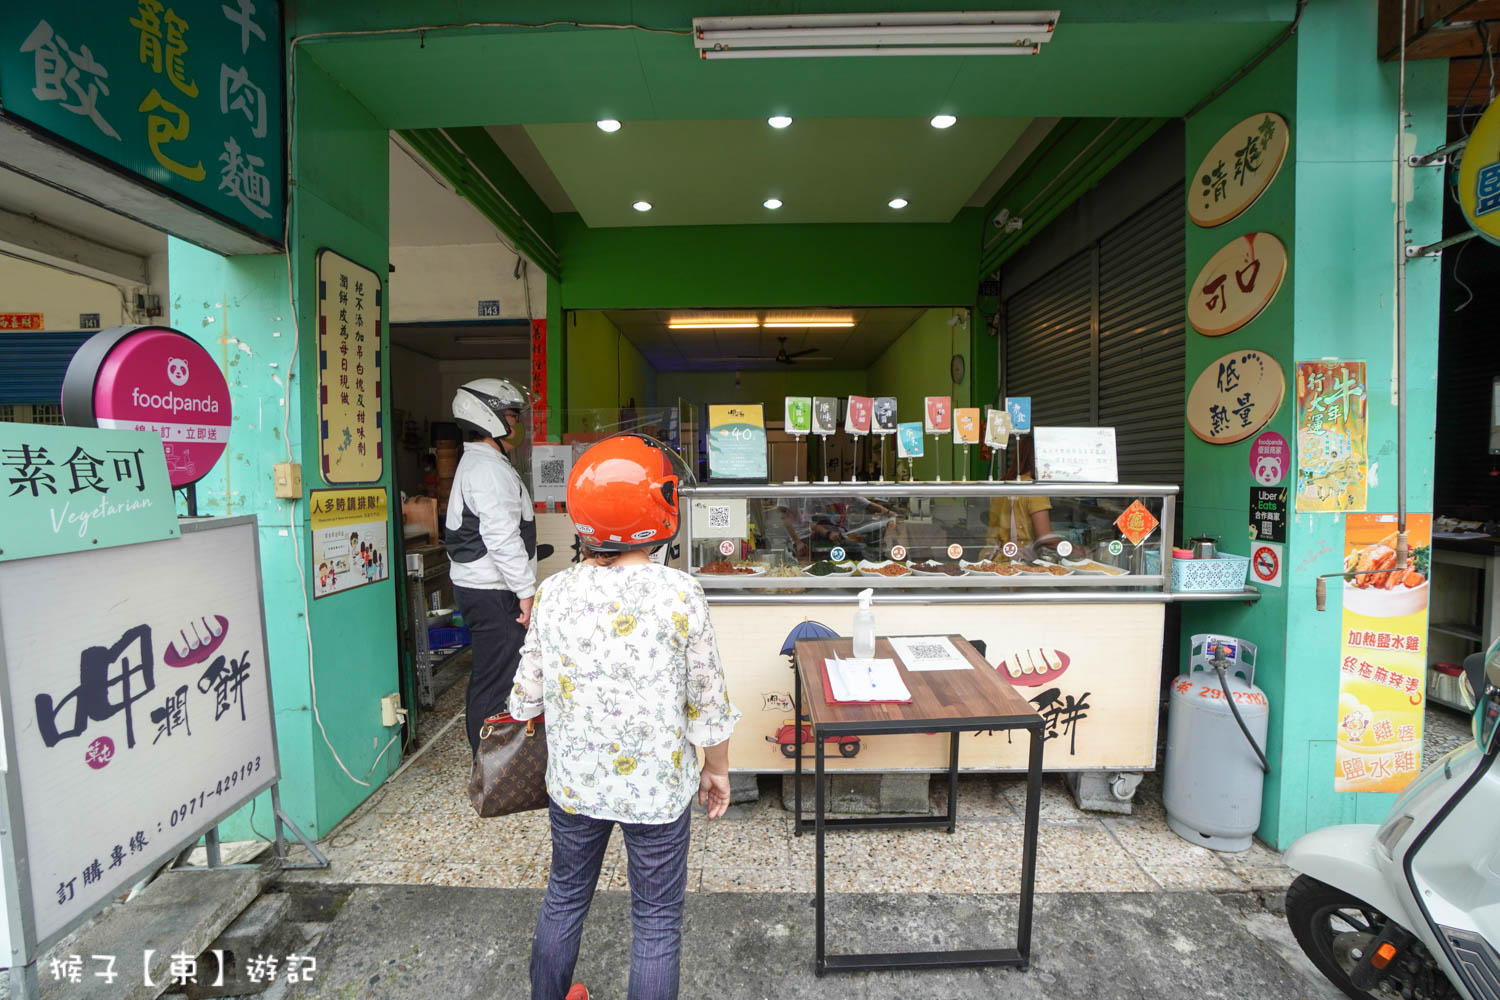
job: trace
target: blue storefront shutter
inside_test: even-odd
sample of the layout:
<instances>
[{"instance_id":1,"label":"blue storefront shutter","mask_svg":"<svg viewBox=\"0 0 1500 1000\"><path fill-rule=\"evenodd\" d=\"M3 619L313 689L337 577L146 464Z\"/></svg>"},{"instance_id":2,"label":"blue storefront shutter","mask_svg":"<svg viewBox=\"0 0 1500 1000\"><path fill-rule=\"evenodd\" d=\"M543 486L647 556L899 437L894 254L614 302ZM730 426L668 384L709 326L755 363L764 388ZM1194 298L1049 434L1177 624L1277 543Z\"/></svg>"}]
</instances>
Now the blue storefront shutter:
<instances>
[{"instance_id":1,"label":"blue storefront shutter","mask_svg":"<svg viewBox=\"0 0 1500 1000\"><path fill-rule=\"evenodd\" d=\"M71 357L83 343L98 331L5 331L0 333L0 405L28 404L33 405L58 405L60 400L62 382Z\"/></svg>"}]
</instances>

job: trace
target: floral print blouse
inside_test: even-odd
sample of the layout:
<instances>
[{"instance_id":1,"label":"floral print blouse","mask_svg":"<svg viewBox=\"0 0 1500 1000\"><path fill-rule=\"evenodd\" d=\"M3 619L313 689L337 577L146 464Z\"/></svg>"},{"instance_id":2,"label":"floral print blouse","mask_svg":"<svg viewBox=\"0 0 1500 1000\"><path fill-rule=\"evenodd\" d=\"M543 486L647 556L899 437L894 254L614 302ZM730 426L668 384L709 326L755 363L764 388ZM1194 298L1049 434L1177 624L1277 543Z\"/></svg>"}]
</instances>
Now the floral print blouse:
<instances>
[{"instance_id":1,"label":"floral print blouse","mask_svg":"<svg viewBox=\"0 0 1500 1000\"><path fill-rule=\"evenodd\" d=\"M740 714L730 703L705 595L699 584L684 572L653 563L622 566L577 565L544 581L538 591L508 707L514 719L529 719L545 712L548 749L547 788L552 799L566 811L623 822L660 824L677 820L698 791L700 766L694 749L727 741Z\"/></svg>"}]
</instances>

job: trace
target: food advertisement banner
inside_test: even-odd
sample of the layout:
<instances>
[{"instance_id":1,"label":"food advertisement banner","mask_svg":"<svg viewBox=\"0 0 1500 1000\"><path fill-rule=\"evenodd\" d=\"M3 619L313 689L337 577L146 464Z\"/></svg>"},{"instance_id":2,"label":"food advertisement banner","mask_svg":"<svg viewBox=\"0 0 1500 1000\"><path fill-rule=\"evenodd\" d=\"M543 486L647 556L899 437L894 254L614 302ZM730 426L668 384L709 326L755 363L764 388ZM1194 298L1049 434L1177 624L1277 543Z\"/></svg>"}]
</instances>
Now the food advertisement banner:
<instances>
[{"instance_id":1,"label":"food advertisement banner","mask_svg":"<svg viewBox=\"0 0 1500 1000\"><path fill-rule=\"evenodd\" d=\"M808 435L811 429L811 397L792 397L788 396L784 401L784 430L790 435Z\"/></svg>"},{"instance_id":2,"label":"food advertisement banner","mask_svg":"<svg viewBox=\"0 0 1500 1000\"><path fill-rule=\"evenodd\" d=\"M186 201L279 244L283 237L285 196L281 3L277 0L175 0L166 4L150 0L122 4L98 0L71 0L67 3L0 3L0 86L8 115L19 117Z\"/></svg>"},{"instance_id":3,"label":"food advertisement banner","mask_svg":"<svg viewBox=\"0 0 1500 1000\"><path fill-rule=\"evenodd\" d=\"M873 432L882 435L895 434L897 430L898 414L896 397L876 397L874 401L873 414Z\"/></svg>"},{"instance_id":4,"label":"food advertisement banner","mask_svg":"<svg viewBox=\"0 0 1500 1000\"><path fill-rule=\"evenodd\" d=\"M179 530L172 490L159 435L147 432L0 422L0 523L5 526L0 562L177 537Z\"/></svg>"},{"instance_id":5,"label":"food advertisement banner","mask_svg":"<svg viewBox=\"0 0 1500 1000\"><path fill-rule=\"evenodd\" d=\"M929 434L936 434L945 433L951 430L953 413L951 396L929 396L924 399L925 408L924 417L925 432Z\"/></svg>"},{"instance_id":6,"label":"food advertisement banner","mask_svg":"<svg viewBox=\"0 0 1500 1000\"><path fill-rule=\"evenodd\" d=\"M954 411L953 439L956 444L971 445L979 443L980 437L980 408L959 408Z\"/></svg>"},{"instance_id":7,"label":"food advertisement banner","mask_svg":"<svg viewBox=\"0 0 1500 1000\"><path fill-rule=\"evenodd\" d=\"M923 427L922 423L913 421L899 424L897 437L898 457L905 458L922 457L924 453L924 446Z\"/></svg>"},{"instance_id":8,"label":"food advertisement banner","mask_svg":"<svg viewBox=\"0 0 1500 1000\"><path fill-rule=\"evenodd\" d=\"M1010 410L1006 407L988 408L984 439L984 443L992 448L1007 448L1009 438L1013 431L1010 416Z\"/></svg>"},{"instance_id":9,"label":"food advertisement banner","mask_svg":"<svg viewBox=\"0 0 1500 1000\"><path fill-rule=\"evenodd\" d=\"M383 451L381 342L382 284L378 274L325 248L317 256L318 292L318 360L321 469L324 480L330 484L375 482L382 477Z\"/></svg>"},{"instance_id":10,"label":"food advertisement banner","mask_svg":"<svg viewBox=\"0 0 1500 1000\"><path fill-rule=\"evenodd\" d=\"M944 604L940 632L986 642L988 662L1028 700L1044 721L1045 767L1050 771L1151 768L1154 764L1163 605L1043 604L1039 605ZM854 605L821 606L717 604L712 608L731 699L744 715L736 730L735 769L751 773L790 772L795 766L797 732L789 657L779 653L790 632L811 617L834 631L847 634ZM829 740L825 751L828 770L879 772L946 769L950 737L944 734L864 736ZM1025 770L1029 744L1024 732L997 731L961 734L960 769L967 771ZM876 610L881 635L920 636L934 634L933 607L919 604L881 604ZM814 749L809 738L803 743L804 769L811 768Z\"/></svg>"},{"instance_id":11,"label":"food advertisement banner","mask_svg":"<svg viewBox=\"0 0 1500 1000\"><path fill-rule=\"evenodd\" d=\"M1371 571L1343 579L1341 659L1334 789L1339 792L1401 792L1421 770L1431 555L1431 514L1408 514L1409 553L1405 566L1396 566L1396 514L1348 514L1345 525L1344 567L1346 572Z\"/></svg>"},{"instance_id":12,"label":"food advertisement banner","mask_svg":"<svg viewBox=\"0 0 1500 1000\"><path fill-rule=\"evenodd\" d=\"M1368 465L1367 450L1367 392L1365 363L1361 361L1319 361L1297 363L1297 467L1295 508L1297 512L1358 512L1366 509Z\"/></svg>"},{"instance_id":13,"label":"food advertisement banner","mask_svg":"<svg viewBox=\"0 0 1500 1000\"><path fill-rule=\"evenodd\" d=\"M845 431L852 436L862 436L870 433L871 425L873 401L871 397L857 396L850 396L845 421Z\"/></svg>"},{"instance_id":14,"label":"food advertisement banner","mask_svg":"<svg viewBox=\"0 0 1500 1000\"><path fill-rule=\"evenodd\" d=\"M312 562L315 570L314 599L322 598L386 579L391 573L389 560L387 494L382 487L311 491Z\"/></svg>"},{"instance_id":15,"label":"food advertisement banner","mask_svg":"<svg viewBox=\"0 0 1500 1000\"><path fill-rule=\"evenodd\" d=\"M830 436L836 433L837 427L837 416L839 408L839 401L837 397L813 397L813 408L812 433L821 436Z\"/></svg>"},{"instance_id":16,"label":"food advertisement banner","mask_svg":"<svg viewBox=\"0 0 1500 1000\"><path fill-rule=\"evenodd\" d=\"M762 403L749 404L714 404L708 406L708 453L709 475L711 479L762 480L767 479L767 443Z\"/></svg>"}]
</instances>

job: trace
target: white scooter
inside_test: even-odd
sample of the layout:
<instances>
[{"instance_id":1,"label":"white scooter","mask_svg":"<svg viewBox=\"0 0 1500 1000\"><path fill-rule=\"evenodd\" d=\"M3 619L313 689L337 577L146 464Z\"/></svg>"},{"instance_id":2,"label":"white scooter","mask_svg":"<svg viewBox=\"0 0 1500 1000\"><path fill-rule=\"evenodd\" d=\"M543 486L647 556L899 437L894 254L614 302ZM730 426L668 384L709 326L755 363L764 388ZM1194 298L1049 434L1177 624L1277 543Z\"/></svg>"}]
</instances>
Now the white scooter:
<instances>
[{"instance_id":1,"label":"white scooter","mask_svg":"<svg viewBox=\"0 0 1500 1000\"><path fill-rule=\"evenodd\" d=\"M1326 977L1354 1000L1387 997L1476 1000L1500 1000L1500 765L1500 644L1499 640L1487 651L1482 696L1476 697L1466 676L1466 696L1474 700L1474 739L1432 766L1397 799L1384 825L1341 825L1318 830L1299 838L1286 853L1286 863L1301 874L1286 893L1288 923L1303 950Z\"/></svg>"}]
</instances>

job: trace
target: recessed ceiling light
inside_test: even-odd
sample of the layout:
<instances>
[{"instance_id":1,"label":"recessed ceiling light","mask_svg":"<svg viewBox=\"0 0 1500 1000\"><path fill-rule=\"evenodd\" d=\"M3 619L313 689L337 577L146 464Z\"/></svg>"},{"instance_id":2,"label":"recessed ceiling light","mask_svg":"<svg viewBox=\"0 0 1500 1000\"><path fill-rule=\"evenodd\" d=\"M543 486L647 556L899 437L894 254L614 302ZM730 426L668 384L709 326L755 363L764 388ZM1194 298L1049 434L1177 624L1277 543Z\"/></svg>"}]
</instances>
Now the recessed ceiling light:
<instances>
[{"instance_id":1,"label":"recessed ceiling light","mask_svg":"<svg viewBox=\"0 0 1500 1000\"><path fill-rule=\"evenodd\" d=\"M783 129L791 125L793 121L791 117L783 115L769 117L768 124L772 127L778 129Z\"/></svg>"},{"instance_id":2,"label":"recessed ceiling light","mask_svg":"<svg viewBox=\"0 0 1500 1000\"><path fill-rule=\"evenodd\" d=\"M638 212L645 212L650 211L653 207L651 203L640 199L631 206Z\"/></svg>"},{"instance_id":3,"label":"recessed ceiling light","mask_svg":"<svg viewBox=\"0 0 1500 1000\"><path fill-rule=\"evenodd\" d=\"M596 122L596 126L601 130L607 133L613 133L619 131L622 126L620 121L612 119L604 119Z\"/></svg>"},{"instance_id":4,"label":"recessed ceiling light","mask_svg":"<svg viewBox=\"0 0 1500 1000\"><path fill-rule=\"evenodd\" d=\"M781 208L783 204L781 200L773 197L767 199L763 204L766 209L773 210Z\"/></svg>"},{"instance_id":5,"label":"recessed ceiling light","mask_svg":"<svg viewBox=\"0 0 1500 1000\"><path fill-rule=\"evenodd\" d=\"M908 203L906 199L898 197L891 200L888 204L890 208L899 210L907 207Z\"/></svg>"},{"instance_id":6,"label":"recessed ceiling light","mask_svg":"<svg viewBox=\"0 0 1500 1000\"><path fill-rule=\"evenodd\" d=\"M930 121L931 126L938 129L946 129L954 125L957 120L955 116L946 114L941 114L933 117Z\"/></svg>"}]
</instances>

